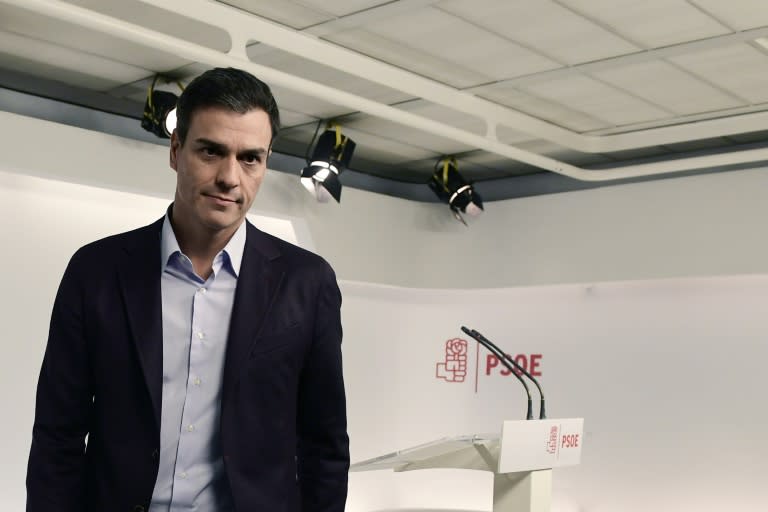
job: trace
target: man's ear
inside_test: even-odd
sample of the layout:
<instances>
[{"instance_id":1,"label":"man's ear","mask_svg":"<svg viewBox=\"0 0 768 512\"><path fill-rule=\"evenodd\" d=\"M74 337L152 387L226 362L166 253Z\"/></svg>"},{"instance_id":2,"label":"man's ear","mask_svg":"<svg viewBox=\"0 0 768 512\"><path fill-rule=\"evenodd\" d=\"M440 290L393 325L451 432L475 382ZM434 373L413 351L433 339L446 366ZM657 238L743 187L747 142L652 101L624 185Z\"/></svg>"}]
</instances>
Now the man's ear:
<instances>
[{"instance_id":1,"label":"man's ear","mask_svg":"<svg viewBox=\"0 0 768 512\"><path fill-rule=\"evenodd\" d=\"M181 146L181 143L176 130L174 128L171 138L170 150L169 155L170 159L169 163L171 168L175 171L177 171L177 164L178 152Z\"/></svg>"}]
</instances>

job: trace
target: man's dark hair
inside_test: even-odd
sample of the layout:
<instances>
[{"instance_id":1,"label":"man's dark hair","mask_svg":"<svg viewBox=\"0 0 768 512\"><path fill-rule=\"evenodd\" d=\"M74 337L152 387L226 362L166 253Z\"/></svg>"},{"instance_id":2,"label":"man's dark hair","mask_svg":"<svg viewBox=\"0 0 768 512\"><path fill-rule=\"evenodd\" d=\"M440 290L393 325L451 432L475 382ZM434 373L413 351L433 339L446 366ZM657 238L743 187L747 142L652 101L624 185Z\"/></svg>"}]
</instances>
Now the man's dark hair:
<instances>
[{"instance_id":1,"label":"man's dark hair","mask_svg":"<svg viewBox=\"0 0 768 512\"><path fill-rule=\"evenodd\" d=\"M177 134L183 146L189 129L191 118L195 111L210 107L220 107L243 114L255 109L264 110L269 116L272 134L270 148L280 129L280 122L278 106L268 85L246 71L233 68L214 68L198 76L187 85L180 97L177 104Z\"/></svg>"}]
</instances>

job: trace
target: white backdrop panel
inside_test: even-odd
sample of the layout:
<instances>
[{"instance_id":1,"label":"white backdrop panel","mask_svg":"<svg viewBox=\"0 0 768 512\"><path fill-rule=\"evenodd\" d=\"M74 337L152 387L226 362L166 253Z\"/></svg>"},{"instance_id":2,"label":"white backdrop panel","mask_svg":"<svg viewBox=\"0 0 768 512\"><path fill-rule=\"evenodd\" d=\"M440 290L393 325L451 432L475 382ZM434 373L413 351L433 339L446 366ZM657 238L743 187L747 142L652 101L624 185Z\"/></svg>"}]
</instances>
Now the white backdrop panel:
<instances>
[{"instance_id":1,"label":"white backdrop panel","mask_svg":"<svg viewBox=\"0 0 768 512\"><path fill-rule=\"evenodd\" d=\"M444 358L445 340L464 337L459 328L463 324L480 331L511 354L539 354L540 381L547 396L549 417L586 417L582 466L555 470L553 511L763 511L768 500L766 477L768 411L763 396L768 380L763 369L768 356L768 275L556 286L494 290L413 290L344 282L345 357L353 462L446 436L499 431L503 419L524 419L525 395L516 379L499 375L500 365L486 374L487 352L478 353L471 338L465 382L449 382L435 377L435 364ZM350 501L354 511L427 508L490 510L491 477L469 471L436 470L410 473L352 473Z\"/></svg>"}]
</instances>

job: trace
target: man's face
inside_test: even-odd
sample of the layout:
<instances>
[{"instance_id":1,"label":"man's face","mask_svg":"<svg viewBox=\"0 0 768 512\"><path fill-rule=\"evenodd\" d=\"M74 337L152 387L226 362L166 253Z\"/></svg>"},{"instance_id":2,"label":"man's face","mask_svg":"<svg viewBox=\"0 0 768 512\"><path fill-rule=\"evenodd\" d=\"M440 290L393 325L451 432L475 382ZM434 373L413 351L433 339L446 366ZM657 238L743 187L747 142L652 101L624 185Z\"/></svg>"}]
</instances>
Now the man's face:
<instances>
[{"instance_id":1,"label":"man's face","mask_svg":"<svg viewBox=\"0 0 768 512\"><path fill-rule=\"evenodd\" d=\"M272 134L269 118L265 111L258 108L242 114L223 108L211 107L196 111L192 114L186 139L183 146L175 131L171 137L170 165L177 173L177 185L173 210L173 223L182 227L183 232L205 236L210 234L234 232L250 208L264 177Z\"/></svg>"}]
</instances>

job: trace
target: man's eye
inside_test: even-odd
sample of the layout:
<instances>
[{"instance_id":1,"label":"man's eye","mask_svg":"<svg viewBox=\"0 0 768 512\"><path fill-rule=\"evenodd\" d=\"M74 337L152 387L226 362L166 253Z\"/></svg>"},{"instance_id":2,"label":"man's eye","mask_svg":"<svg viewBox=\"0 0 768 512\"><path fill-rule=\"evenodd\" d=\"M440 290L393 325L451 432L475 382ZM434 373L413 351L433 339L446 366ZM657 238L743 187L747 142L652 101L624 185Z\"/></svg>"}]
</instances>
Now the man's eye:
<instances>
[{"instance_id":1,"label":"man's eye","mask_svg":"<svg viewBox=\"0 0 768 512\"><path fill-rule=\"evenodd\" d=\"M216 149L208 147L202 147L201 150L202 154L206 156L215 156L219 154L219 153Z\"/></svg>"},{"instance_id":2,"label":"man's eye","mask_svg":"<svg viewBox=\"0 0 768 512\"><path fill-rule=\"evenodd\" d=\"M244 163L251 165L255 164L259 162L260 162L260 158L258 156L252 155L245 155L242 159Z\"/></svg>"}]
</instances>

